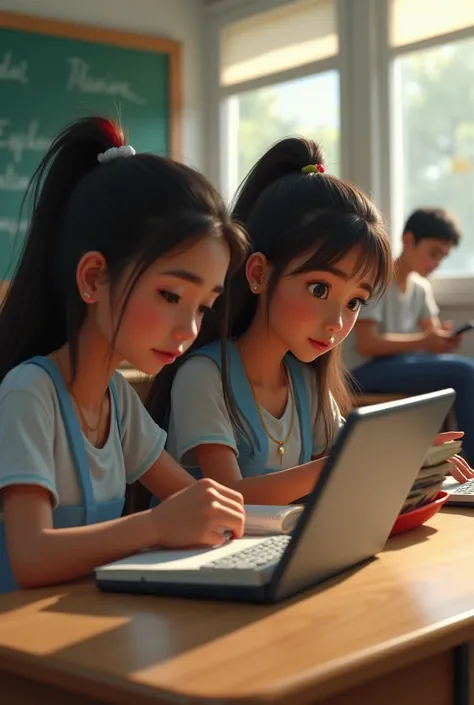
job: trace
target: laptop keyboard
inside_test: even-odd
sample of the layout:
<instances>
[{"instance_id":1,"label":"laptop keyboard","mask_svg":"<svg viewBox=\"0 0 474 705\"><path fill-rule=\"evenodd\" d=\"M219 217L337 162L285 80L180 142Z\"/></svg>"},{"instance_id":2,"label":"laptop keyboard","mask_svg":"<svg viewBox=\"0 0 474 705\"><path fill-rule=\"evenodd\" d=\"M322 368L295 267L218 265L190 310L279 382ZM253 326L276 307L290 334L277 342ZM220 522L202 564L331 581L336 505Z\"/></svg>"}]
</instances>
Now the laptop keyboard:
<instances>
[{"instance_id":1,"label":"laptop keyboard","mask_svg":"<svg viewBox=\"0 0 474 705\"><path fill-rule=\"evenodd\" d=\"M262 567L279 562L292 536L284 535L279 535L268 538L257 544L210 562L206 564L206 568L226 569L249 570Z\"/></svg>"},{"instance_id":2,"label":"laptop keyboard","mask_svg":"<svg viewBox=\"0 0 474 705\"><path fill-rule=\"evenodd\" d=\"M469 495L474 495L474 479L460 485L459 485L459 486L452 490L450 490L450 494Z\"/></svg>"}]
</instances>

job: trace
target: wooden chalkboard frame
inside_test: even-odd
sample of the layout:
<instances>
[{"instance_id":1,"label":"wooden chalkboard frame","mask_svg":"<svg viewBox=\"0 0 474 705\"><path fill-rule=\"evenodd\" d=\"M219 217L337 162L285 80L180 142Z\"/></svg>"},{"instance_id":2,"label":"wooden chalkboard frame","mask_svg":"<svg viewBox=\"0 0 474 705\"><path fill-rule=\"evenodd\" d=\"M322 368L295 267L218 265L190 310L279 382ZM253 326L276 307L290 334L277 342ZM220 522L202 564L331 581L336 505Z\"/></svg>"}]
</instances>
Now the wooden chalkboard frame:
<instances>
[{"instance_id":1,"label":"wooden chalkboard frame","mask_svg":"<svg viewBox=\"0 0 474 705\"><path fill-rule=\"evenodd\" d=\"M4 11L0 11L0 29L10 29L86 41L93 43L116 45L122 47L167 54L169 58L169 134L170 156L175 159L180 159L181 150L181 43L171 39L136 33L131 33L123 31L78 23L67 22L40 17Z\"/></svg>"}]
</instances>

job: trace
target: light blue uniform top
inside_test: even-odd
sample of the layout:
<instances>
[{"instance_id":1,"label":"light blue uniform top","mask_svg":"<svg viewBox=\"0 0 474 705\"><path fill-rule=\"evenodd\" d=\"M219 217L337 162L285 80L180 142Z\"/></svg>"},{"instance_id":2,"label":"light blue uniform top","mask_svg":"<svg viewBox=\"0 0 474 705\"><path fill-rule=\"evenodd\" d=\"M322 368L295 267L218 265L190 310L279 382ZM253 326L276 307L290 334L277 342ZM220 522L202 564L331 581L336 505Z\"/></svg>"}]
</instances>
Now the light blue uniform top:
<instances>
[{"instance_id":1,"label":"light blue uniform top","mask_svg":"<svg viewBox=\"0 0 474 705\"><path fill-rule=\"evenodd\" d=\"M179 368L172 388L167 450L196 478L202 475L195 458L194 449L202 444L216 444L230 447L235 451L242 477L268 473L305 463L322 452L326 444L322 419L318 416L317 383L316 372L308 365L303 364L289 353L285 359L295 398L296 416L292 431L285 446L285 453L281 465L277 444L270 439L263 425L237 348L233 342L229 342L227 364L231 394L238 410L240 420L247 432L247 437L232 423L225 403L222 383L220 343L213 343L198 350ZM284 439L291 427L291 395L281 418L274 417L260 406L260 411L266 426L274 438ZM331 396L334 435L344 421L336 404Z\"/></svg>"},{"instance_id":2,"label":"light blue uniform top","mask_svg":"<svg viewBox=\"0 0 474 705\"><path fill-rule=\"evenodd\" d=\"M11 370L0 386L0 489L19 484L27 484L43 487L51 493L53 523L55 528L61 528L88 525L118 518L122 514L126 483L132 483L144 474L160 456L166 440L166 434L149 416L135 392L119 372L115 374L110 384L111 404L109 435L102 449L94 447L83 434L70 396L59 371L51 359L36 357ZM18 589L11 571L6 543L3 518L0 514L0 593Z\"/></svg>"}]
</instances>

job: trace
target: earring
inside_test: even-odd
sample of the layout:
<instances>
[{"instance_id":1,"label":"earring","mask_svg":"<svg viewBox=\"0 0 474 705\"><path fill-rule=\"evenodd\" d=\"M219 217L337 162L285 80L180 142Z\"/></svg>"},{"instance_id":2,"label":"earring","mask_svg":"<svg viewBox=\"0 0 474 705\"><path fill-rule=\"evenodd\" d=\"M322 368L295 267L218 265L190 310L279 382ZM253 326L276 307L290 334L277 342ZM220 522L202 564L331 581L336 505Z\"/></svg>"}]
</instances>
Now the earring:
<instances>
[{"instance_id":1,"label":"earring","mask_svg":"<svg viewBox=\"0 0 474 705\"><path fill-rule=\"evenodd\" d=\"M258 289L258 285L257 284L253 284L252 288L255 293Z\"/></svg>"},{"instance_id":2,"label":"earring","mask_svg":"<svg viewBox=\"0 0 474 705\"><path fill-rule=\"evenodd\" d=\"M90 293L86 291L84 291L83 294L83 298L87 300L90 300L92 298Z\"/></svg>"}]
</instances>

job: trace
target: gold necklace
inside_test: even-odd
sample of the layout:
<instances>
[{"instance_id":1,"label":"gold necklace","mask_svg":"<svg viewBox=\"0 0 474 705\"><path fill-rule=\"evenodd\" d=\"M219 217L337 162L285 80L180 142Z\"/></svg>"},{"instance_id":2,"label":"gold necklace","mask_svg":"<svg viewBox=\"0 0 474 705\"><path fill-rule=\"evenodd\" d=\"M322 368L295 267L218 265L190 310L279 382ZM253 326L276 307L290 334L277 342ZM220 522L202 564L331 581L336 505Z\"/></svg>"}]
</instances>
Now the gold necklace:
<instances>
[{"instance_id":1,"label":"gold necklace","mask_svg":"<svg viewBox=\"0 0 474 705\"><path fill-rule=\"evenodd\" d=\"M292 435L295 417L295 401L292 383L291 382L286 365L282 362L282 369L286 379L288 388L288 393L291 399L291 417L289 430L284 439L278 439L273 436L268 429L262 413L261 408L256 398L254 387L247 373L243 359L241 354L242 363L247 378L262 426L268 438L278 446L278 452L280 460L280 465L282 465L285 452L285 446ZM239 351L240 353L240 348L237 344Z\"/></svg>"},{"instance_id":2,"label":"gold necklace","mask_svg":"<svg viewBox=\"0 0 474 705\"><path fill-rule=\"evenodd\" d=\"M97 426L94 427L90 426L85 417L83 410L76 397L72 391L70 387L68 387L68 390L75 403L77 409L83 426L85 426L90 433L96 433L101 428L103 412L104 402L104 397L102 398L99 412L99 416Z\"/></svg>"},{"instance_id":3,"label":"gold necklace","mask_svg":"<svg viewBox=\"0 0 474 705\"><path fill-rule=\"evenodd\" d=\"M105 396L102 397L101 403L99 411L99 417L98 422L96 427L90 426L86 419L82 408L72 390L70 385L66 384L66 387L74 402L78 412L82 426L86 428L90 433L97 433L101 426L103 413L104 401ZM51 354L51 357L55 363L63 377L65 378L60 365L59 361L55 352Z\"/></svg>"}]
</instances>

